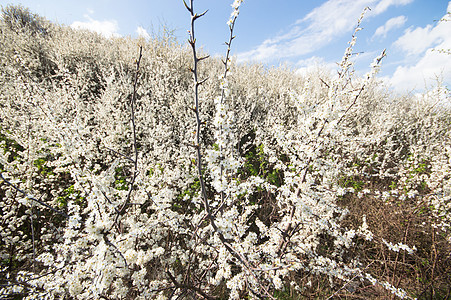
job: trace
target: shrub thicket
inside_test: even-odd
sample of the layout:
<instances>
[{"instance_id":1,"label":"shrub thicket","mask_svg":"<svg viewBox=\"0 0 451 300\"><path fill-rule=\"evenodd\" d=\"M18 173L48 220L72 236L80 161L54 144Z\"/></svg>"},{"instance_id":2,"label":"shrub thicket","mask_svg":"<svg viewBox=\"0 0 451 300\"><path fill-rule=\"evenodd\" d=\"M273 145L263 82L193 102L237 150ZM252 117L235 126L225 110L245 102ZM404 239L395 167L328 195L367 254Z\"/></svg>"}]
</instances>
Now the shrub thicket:
<instances>
[{"instance_id":1,"label":"shrub thicket","mask_svg":"<svg viewBox=\"0 0 451 300\"><path fill-rule=\"evenodd\" d=\"M285 68L267 69L259 65L238 65L231 59L193 59L203 57L195 48L195 36L190 36L190 46L179 45L173 38L140 39L103 37L94 33L52 24L22 7L6 6L0 22L1 45L0 91L0 296L12 299L146 299L179 297L189 299L263 298L286 299L357 297L366 299L392 296L442 299L450 296L451 152L451 117L449 107L434 104L447 93L429 93L424 98L391 96L374 77L383 53L363 79L353 76L352 52L356 39L355 34L335 75L320 71L300 76ZM231 37L241 1L236 0L230 22ZM192 1L186 6L196 20ZM199 78L193 85L193 74Z\"/></svg>"}]
</instances>

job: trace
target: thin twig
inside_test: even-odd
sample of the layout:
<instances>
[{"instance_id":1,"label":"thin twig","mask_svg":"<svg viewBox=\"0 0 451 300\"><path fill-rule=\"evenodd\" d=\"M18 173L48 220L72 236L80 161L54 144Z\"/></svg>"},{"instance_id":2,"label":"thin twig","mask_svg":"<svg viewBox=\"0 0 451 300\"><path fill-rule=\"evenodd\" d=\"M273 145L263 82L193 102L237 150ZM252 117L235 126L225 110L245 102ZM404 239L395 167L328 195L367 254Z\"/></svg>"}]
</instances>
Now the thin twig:
<instances>
[{"instance_id":1,"label":"thin twig","mask_svg":"<svg viewBox=\"0 0 451 300\"><path fill-rule=\"evenodd\" d=\"M28 282L36 280L49 275L53 274L53 273L66 267L66 265L63 266L56 269L46 273L42 274L38 276L21 281L17 281L17 279L14 283L10 284L0 284L0 287L8 287L18 285L28 286L29 285Z\"/></svg>"},{"instance_id":2,"label":"thin twig","mask_svg":"<svg viewBox=\"0 0 451 300\"><path fill-rule=\"evenodd\" d=\"M125 158L131 162L134 163L135 161L133 159L126 155L112 149L108 147L104 147L107 149L111 151L116 154Z\"/></svg>"},{"instance_id":3,"label":"thin twig","mask_svg":"<svg viewBox=\"0 0 451 300\"><path fill-rule=\"evenodd\" d=\"M140 46L138 59L136 61L136 69L134 81L133 86L133 92L131 102L131 118L133 138L132 143L134 152L133 167L133 171L131 181L130 180L127 196L125 201L119 210L119 212L116 216L115 223L116 223L120 215L124 214L127 207L130 201L132 192L134 188L134 184L138 173L137 167L138 159L137 138L136 133L136 122L135 118L137 87L137 83L138 81L140 64L142 56L142 46Z\"/></svg>"},{"instance_id":4,"label":"thin twig","mask_svg":"<svg viewBox=\"0 0 451 300\"><path fill-rule=\"evenodd\" d=\"M30 217L31 231L32 239L33 257L33 272L36 272L36 251L35 240L34 223L33 216L34 206L32 202L32 207Z\"/></svg>"},{"instance_id":5,"label":"thin twig","mask_svg":"<svg viewBox=\"0 0 451 300\"><path fill-rule=\"evenodd\" d=\"M369 264L360 272L358 272L355 276L350 279L339 289L333 294L327 298L327 300L331 299L335 296L350 283L355 279L360 276L361 276L362 271L363 271L370 267L373 263L374 261Z\"/></svg>"},{"instance_id":6,"label":"thin twig","mask_svg":"<svg viewBox=\"0 0 451 300\"><path fill-rule=\"evenodd\" d=\"M183 284L179 283L171 273L169 270L166 270L166 273L170 279L173 284L178 288L184 290L191 290L197 293L203 297L205 299L218 299L215 297L213 297L206 294L205 292L198 288L192 285L187 284Z\"/></svg>"}]
</instances>

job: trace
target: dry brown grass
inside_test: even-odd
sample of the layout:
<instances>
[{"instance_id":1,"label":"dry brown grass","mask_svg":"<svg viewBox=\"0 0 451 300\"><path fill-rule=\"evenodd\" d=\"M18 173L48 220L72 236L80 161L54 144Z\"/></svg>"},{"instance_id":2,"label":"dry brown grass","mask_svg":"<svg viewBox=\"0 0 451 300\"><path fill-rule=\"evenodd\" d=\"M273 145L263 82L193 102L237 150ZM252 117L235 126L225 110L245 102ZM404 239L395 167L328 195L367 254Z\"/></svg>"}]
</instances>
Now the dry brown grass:
<instances>
[{"instance_id":1,"label":"dry brown grass","mask_svg":"<svg viewBox=\"0 0 451 300\"><path fill-rule=\"evenodd\" d=\"M359 198L354 195L349 195L344 198L341 204L351 212L345 221L345 225L356 229L361 225L361 215L366 215L370 231L375 235L373 241L359 240L354 247L354 255L359 257L363 264L370 265L367 270L379 280L390 282L397 288L401 288L419 299L449 299L451 292L451 246L444 233L432 226L430 211L424 201L417 203L407 200L388 199L384 201L373 196ZM340 294L345 299L350 299L362 296L366 299L393 299L394 296L382 287L365 284L361 286L352 294ZM417 249L413 254L409 254L405 251L396 252L389 250L382 240L384 239L395 244L400 242L410 246L414 245Z\"/></svg>"}]
</instances>

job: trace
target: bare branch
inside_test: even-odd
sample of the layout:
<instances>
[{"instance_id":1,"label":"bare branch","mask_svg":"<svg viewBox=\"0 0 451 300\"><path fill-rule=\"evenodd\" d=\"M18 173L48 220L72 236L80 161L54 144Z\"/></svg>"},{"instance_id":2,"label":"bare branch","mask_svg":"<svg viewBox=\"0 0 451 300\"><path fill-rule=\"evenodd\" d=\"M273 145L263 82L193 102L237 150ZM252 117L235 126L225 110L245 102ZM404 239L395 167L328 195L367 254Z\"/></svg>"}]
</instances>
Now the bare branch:
<instances>
[{"instance_id":1,"label":"bare branch","mask_svg":"<svg viewBox=\"0 0 451 300\"><path fill-rule=\"evenodd\" d=\"M136 162L133 159L128 156L124 154L114 150L110 148L105 146L105 148L120 156L121 156L133 163Z\"/></svg>"},{"instance_id":2,"label":"bare branch","mask_svg":"<svg viewBox=\"0 0 451 300\"><path fill-rule=\"evenodd\" d=\"M188 6L188 4L184 1L186 0L182 0L186 8L189 12L192 12L192 8Z\"/></svg>"},{"instance_id":3,"label":"bare branch","mask_svg":"<svg viewBox=\"0 0 451 300\"><path fill-rule=\"evenodd\" d=\"M208 11L207 9L205 12L204 10L204 12L200 14L195 14L193 17L192 15L193 20L196 20L201 17L205 15Z\"/></svg>"},{"instance_id":4,"label":"bare branch","mask_svg":"<svg viewBox=\"0 0 451 300\"><path fill-rule=\"evenodd\" d=\"M132 177L130 182L128 191L127 196L125 201L119 210L119 212L116 217L115 224L120 214L124 214L129 202L130 202L132 192L134 188L134 184L138 173L137 167L138 157L137 141L136 132L136 124L135 117L137 86L138 81L140 64L142 56L142 46L140 46L138 59L136 61L136 69L134 81L133 86L133 92L131 102L131 119L133 135L132 145L134 150L133 169Z\"/></svg>"},{"instance_id":5,"label":"bare branch","mask_svg":"<svg viewBox=\"0 0 451 300\"><path fill-rule=\"evenodd\" d=\"M209 200L207 194L205 183L202 171L202 159L200 143L200 139L201 125L199 107L199 96L198 65L199 59L197 58L195 32L195 27L194 25L196 18L194 14L193 4L193 0L191 0L191 8L190 12L192 17L191 19L190 42L193 54L193 69L194 91L195 113L196 121L197 125L196 130L196 140L195 144L198 145L196 149L197 155L197 171L201 189L201 194L204 207L206 213L206 217L209 221L215 233L217 233L220 240L223 245L231 255L235 257L248 271L253 276L265 293L270 299L275 299L269 292L261 283L257 276L253 271L253 268L247 259L243 255L233 248L233 247L218 228L215 221L215 217L212 213ZM230 45L233 38L233 30L236 18L235 18L230 27L230 32L229 45L226 56L225 63L224 79L226 77L229 70L228 64L230 53ZM225 91L222 90L221 100L225 98ZM224 194L222 191L221 196L223 202L225 195ZM223 170L221 167L221 177Z\"/></svg>"},{"instance_id":6,"label":"bare branch","mask_svg":"<svg viewBox=\"0 0 451 300\"><path fill-rule=\"evenodd\" d=\"M166 273L171 281L175 286L176 287L183 290L187 290L185 289L191 290L199 294L200 295L205 299L213 300L218 298L210 296L200 289L194 286L195 285L185 284L178 283L175 277L174 277L171 273L167 268Z\"/></svg>"}]
</instances>

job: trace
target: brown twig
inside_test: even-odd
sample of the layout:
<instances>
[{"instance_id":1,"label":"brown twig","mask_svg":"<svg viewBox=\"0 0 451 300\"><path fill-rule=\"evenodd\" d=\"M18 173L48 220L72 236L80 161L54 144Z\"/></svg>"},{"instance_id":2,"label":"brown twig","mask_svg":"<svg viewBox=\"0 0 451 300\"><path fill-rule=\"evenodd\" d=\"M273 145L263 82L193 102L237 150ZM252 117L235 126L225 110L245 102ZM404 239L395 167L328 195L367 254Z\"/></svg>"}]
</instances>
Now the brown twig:
<instances>
[{"instance_id":1,"label":"brown twig","mask_svg":"<svg viewBox=\"0 0 451 300\"><path fill-rule=\"evenodd\" d=\"M136 124L135 115L136 105L137 83L138 81L140 64L142 56L142 46L140 46L139 51L138 59L136 61L136 68L134 81L133 86L133 90L131 102L130 104L131 108L131 118L133 138L132 143L134 154L134 159L128 159L133 161L133 170L125 202L124 202L116 216L114 223L117 223L119 216L124 214L129 204L134 186L135 181L138 174L138 151L137 147Z\"/></svg>"},{"instance_id":2,"label":"brown twig","mask_svg":"<svg viewBox=\"0 0 451 300\"><path fill-rule=\"evenodd\" d=\"M188 284L182 284L178 282L177 281L175 277L173 276L169 270L166 270L166 273L171 281L175 286L175 287L180 289L183 290L191 290L197 293L203 297L204 299L213 300L218 298L210 296L200 289L192 285Z\"/></svg>"}]
</instances>

